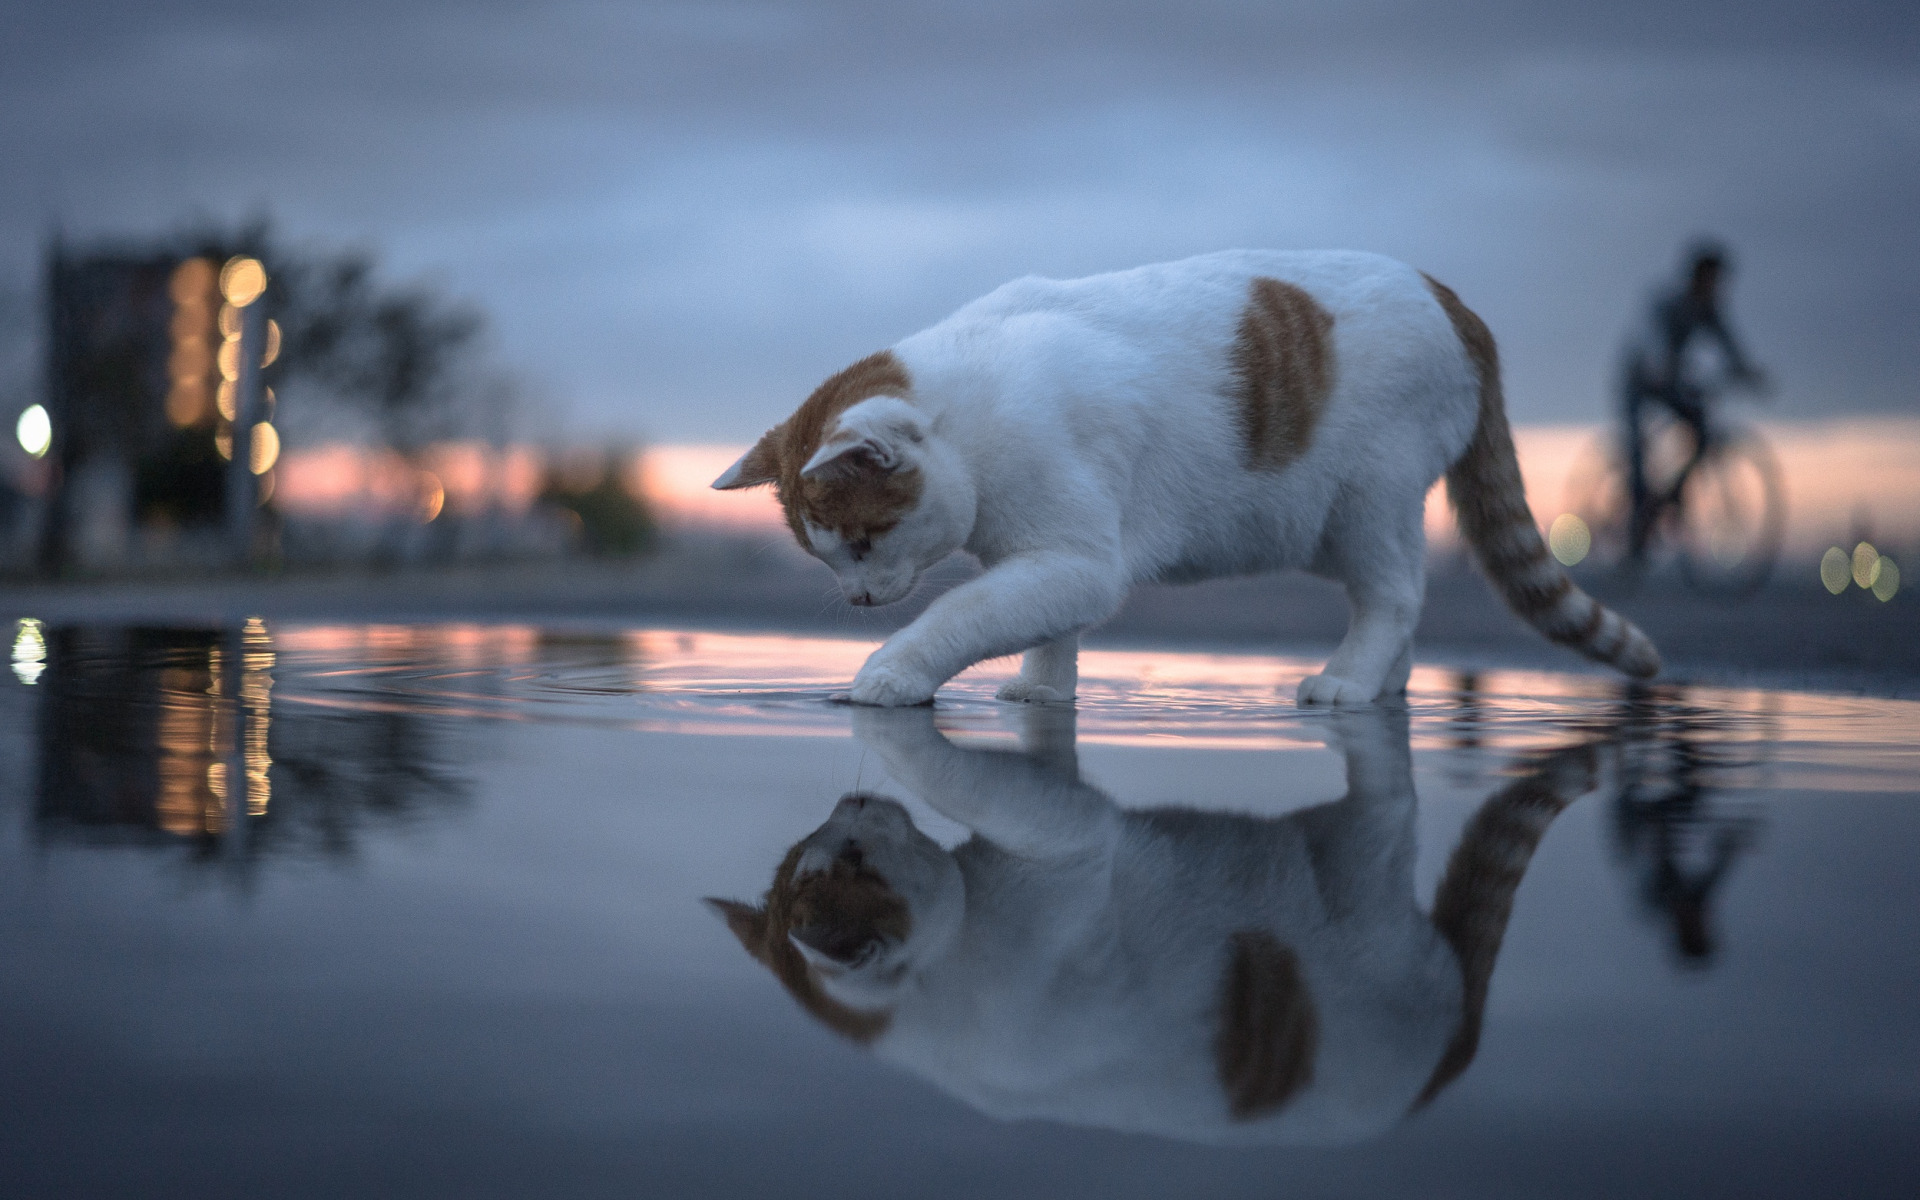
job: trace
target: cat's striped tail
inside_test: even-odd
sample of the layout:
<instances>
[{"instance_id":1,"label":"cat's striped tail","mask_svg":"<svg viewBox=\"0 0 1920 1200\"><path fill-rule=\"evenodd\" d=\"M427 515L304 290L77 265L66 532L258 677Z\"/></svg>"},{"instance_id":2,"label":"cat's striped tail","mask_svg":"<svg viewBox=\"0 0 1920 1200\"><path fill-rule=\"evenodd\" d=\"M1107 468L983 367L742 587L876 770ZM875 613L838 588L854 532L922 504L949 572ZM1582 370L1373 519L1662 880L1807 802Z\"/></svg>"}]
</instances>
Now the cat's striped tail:
<instances>
[{"instance_id":1,"label":"cat's striped tail","mask_svg":"<svg viewBox=\"0 0 1920 1200\"><path fill-rule=\"evenodd\" d=\"M1448 493L1460 527L1494 585L1517 614L1551 640L1634 677L1650 677L1660 672L1660 652L1641 630L1579 589L1549 552L1530 512L1504 407L1497 351L1487 326L1448 288L1428 277L1427 282L1451 322L1480 379L1479 424L1465 452L1446 474Z\"/></svg>"},{"instance_id":2,"label":"cat's striped tail","mask_svg":"<svg viewBox=\"0 0 1920 1200\"><path fill-rule=\"evenodd\" d=\"M1592 746L1579 745L1554 752L1483 804L1466 825L1437 890L1431 916L1433 926L1453 949L1461 972L1463 991L1462 1019L1414 1108L1423 1107L1468 1067L1477 1052L1492 975L1517 892L1535 850L1555 817L1576 799L1592 790L1596 781L1597 757Z\"/></svg>"}]
</instances>

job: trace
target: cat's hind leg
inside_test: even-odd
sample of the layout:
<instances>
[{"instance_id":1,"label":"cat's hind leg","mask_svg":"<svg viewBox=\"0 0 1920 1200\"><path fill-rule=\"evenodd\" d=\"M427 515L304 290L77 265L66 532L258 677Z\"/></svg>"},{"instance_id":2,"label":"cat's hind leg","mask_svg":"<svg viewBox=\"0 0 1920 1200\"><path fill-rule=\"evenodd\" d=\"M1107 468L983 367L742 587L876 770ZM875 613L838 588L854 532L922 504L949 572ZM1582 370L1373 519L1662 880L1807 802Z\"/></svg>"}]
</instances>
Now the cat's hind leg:
<instances>
[{"instance_id":1,"label":"cat's hind leg","mask_svg":"<svg viewBox=\"0 0 1920 1200\"><path fill-rule=\"evenodd\" d=\"M1019 676L1005 684L996 694L999 700L1034 703L1072 700L1076 694L1078 637L1076 632L1045 642L1026 651Z\"/></svg>"},{"instance_id":2,"label":"cat's hind leg","mask_svg":"<svg viewBox=\"0 0 1920 1200\"><path fill-rule=\"evenodd\" d=\"M1418 522L1417 512L1410 530L1403 519L1395 537L1329 541L1332 548L1317 565L1346 584L1350 606L1348 633L1321 673L1303 678L1295 694L1298 704L1368 704L1383 696L1404 692L1412 666L1412 635L1420 614L1424 591L1424 533Z\"/></svg>"}]
</instances>

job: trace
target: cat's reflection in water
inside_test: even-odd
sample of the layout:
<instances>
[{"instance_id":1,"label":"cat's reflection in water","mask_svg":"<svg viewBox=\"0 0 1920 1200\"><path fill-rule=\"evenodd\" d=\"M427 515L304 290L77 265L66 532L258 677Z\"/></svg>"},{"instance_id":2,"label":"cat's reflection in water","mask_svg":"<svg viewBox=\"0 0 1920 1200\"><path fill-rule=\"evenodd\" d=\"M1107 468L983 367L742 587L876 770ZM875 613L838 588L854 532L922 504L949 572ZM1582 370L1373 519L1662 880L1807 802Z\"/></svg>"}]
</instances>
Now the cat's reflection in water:
<instances>
[{"instance_id":1,"label":"cat's reflection in water","mask_svg":"<svg viewBox=\"0 0 1920 1200\"><path fill-rule=\"evenodd\" d=\"M1594 782L1593 752L1579 746L1548 755L1482 805L1453 854L1430 915L1414 897L1415 801L1404 709L1330 713L1331 742L1346 758L1347 796L1275 819L1178 808L1127 811L1077 777L1070 710L1031 709L1024 754L957 747L939 732L928 709L859 710L855 729L904 786L974 833L951 852L919 831L898 801L863 793L843 798L825 823L786 854L762 906L712 900L743 944L821 1021L993 1116L1042 1118L1212 1142L1347 1142L1379 1133L1431 1098L1472 1060L1495 956L1525 867L1551 820Z\"/></svg>"}]
</instances>

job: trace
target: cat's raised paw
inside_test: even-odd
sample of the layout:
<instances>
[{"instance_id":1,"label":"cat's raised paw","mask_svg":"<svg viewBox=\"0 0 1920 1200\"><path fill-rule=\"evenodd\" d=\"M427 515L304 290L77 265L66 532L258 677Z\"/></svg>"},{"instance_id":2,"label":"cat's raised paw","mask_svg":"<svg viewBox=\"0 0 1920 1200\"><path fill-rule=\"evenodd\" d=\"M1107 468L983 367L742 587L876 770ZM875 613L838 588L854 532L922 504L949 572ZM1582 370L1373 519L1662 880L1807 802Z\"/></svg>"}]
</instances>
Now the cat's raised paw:
<instances>
[{"instance_id":1,"label":"cat's raised paw","mask_svg":"<svg viewBox=\"0 0 1920 1200\"><path fill-rule=\"evenodd\" d=\"M1296 694L1296 703L1301 706L1314 705L1363 705L1371 703L1376 698L1371 692L1350 680L1328 674L1319 674L1306 677L1299 684Z\"/></svg>"},{"instance_id":2,"label":"cat's raised paw","mask_svg":"<svg viewBox=\"0 0 1920 1200\"><path fill-rule=\"evenodd\" d=\"M916 675L892 667L868 665L859 672L847 696L851 703L879 707L901 707L931 703L938 684Z\"/></svg>"},{"instance_id":3,"label":"cat's raised paw","mask_svg":"<svg viewBox=\"0 0 1920 1200\"><path fill-rule=\"evenodd\" d=\"M1073 696L1047 685L1017 678L1003 685L996 694L996 698L1003 701L1030 703L1051 703L1072 701Z\"/></svg>"}]
</instances>

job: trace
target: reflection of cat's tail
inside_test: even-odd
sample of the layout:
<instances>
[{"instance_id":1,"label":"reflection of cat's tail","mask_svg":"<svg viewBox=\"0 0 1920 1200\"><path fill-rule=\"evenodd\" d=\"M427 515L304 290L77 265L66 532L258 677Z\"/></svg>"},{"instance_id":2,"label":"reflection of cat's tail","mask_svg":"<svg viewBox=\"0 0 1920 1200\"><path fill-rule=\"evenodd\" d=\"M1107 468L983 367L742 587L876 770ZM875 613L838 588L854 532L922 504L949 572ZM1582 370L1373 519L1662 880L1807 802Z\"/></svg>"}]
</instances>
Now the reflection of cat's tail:
<instances>
[{"instance_id":1,"label":"reflection of cat's tail","mask_svg":"<svg viewBox=\"0 0 1920 1200\"><path fill-rule=\"evenodd\" d=\"M1556 752L1528 774L1487 800L1466 826L1437 891L1432 916L1433 925L1455 952L1463 978L1463 1011L1458 1028L1414 1107L1426 1105L1470 1064L1477 1050L1490 981L1517 891L1534 852L1552 821L1566 806L1595 785L1596 757L1592 747L1580 746Z\"/></svg>"},{"instance_id":2,"label":"reflection of cat's tail","mask_svg":"<svg viewBox=\"0 0 1920 1200\"><path fill-rule=\"evenodd\" d=\"M1481 390L1478 426L1463 456L1447 471L1448 492L1460 526L1487 573L1512 609L1549 639L1634 677L1652 677L1661 669L1659 651L1641 630L1579 589L1549 553L1529 508L1505 411L1496 346L1486 326L1449 288L1429 278L1428 284L1448 316L1479 377Z\"/></svg>"}]
</instances>

